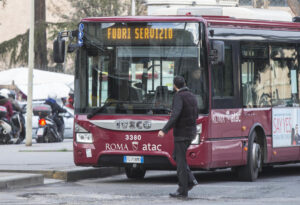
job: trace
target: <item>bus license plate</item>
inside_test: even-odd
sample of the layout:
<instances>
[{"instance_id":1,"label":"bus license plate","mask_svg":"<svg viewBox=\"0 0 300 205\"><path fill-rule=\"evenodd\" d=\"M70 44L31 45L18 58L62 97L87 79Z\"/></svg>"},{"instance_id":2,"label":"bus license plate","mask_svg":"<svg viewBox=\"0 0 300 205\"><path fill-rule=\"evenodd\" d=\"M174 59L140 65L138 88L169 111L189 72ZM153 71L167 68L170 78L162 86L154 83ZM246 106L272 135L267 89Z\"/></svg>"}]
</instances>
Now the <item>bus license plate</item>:
<instances>
[{"instance_id":1,"label":"bus license plate","mask_svg":"<svg viewBox=\"0 0 300 205\"><path fill-rule=\"evenodd\" d=\"M37 132L37 136L42 136L44 132L44 128L39 128Z\"/></svg>"},{"instance_id":2,"label":"bus license plate","mask_svg":"<svg viewBox=\"0 0 300 205\"><path fill-rule=\"evenodd\" d=\"M142 156L124 156L123 161L125 163L144 163L144 157Z\"/></svg>"}]
</instances>

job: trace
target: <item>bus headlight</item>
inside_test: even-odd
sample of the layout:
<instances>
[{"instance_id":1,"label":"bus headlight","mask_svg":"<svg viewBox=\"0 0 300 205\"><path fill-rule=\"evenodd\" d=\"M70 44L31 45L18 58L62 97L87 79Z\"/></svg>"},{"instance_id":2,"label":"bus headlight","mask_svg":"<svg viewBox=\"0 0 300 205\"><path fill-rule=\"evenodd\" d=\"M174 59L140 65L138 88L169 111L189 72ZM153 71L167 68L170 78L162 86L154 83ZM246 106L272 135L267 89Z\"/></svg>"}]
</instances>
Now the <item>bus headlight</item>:
<instances>
[{"instance_id":1,"label":"bus headlight","mask_svg":"<svg viewBox=\"0 0 300 205\"><path fill-rule=\"evenodd\" d=\"M200 136L202 132L202 124L198 124L196 128L197 130L196 131L196 135L194 139L192 140L191 144L199 144L200 142Z\"/></svg>"},{"instance_id":2,"label":"bus headlight","mask_svg":"<svg viewBox=\"0 0 300 205\"><path fill-rule=\"evenodd\" d=\"M74 129L75 127L75 132L80 132L87 133L88 131L81 126L76 123L75 122Z\"/></svg>"},{"instance_id":3,"label":"bus headlight","mask_svg":"<svg viewBox=\"0 0 300 205\"><path fill-rule=\"evenodd\" d=\"M91 133L76 133L76 141L79 143L93 143L93 138Z\"/></svg>"}]
</instances>

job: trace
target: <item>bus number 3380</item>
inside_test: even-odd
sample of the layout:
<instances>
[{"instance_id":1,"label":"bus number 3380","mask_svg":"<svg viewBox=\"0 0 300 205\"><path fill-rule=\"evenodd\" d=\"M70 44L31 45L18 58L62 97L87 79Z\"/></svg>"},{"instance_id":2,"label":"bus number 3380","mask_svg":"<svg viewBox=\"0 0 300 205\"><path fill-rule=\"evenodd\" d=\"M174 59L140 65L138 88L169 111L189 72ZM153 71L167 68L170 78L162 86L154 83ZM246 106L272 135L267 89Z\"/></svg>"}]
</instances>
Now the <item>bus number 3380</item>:
<instances>
[{"instance_id":1,"label":"bus number 3380","mask_svg":"<svg viewBox=\"0 0 300 205\"><path fill-rule=\"evenodd\" d=\"M130 141L134 141L132 140L136 141L136 140L140 141L142 137L140 136L142 135L125 135L125 140Z\"/></svg>"}]
</instances>

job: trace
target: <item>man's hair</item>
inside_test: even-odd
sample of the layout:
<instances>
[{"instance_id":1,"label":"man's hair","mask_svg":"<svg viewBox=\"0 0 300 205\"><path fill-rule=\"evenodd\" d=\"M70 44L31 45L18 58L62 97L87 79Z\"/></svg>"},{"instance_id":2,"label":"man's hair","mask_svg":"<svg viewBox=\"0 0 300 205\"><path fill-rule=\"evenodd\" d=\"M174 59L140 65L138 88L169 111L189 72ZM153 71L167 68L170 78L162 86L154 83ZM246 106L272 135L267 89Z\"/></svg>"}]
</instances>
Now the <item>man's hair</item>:
<instances>
[{"instance_id":1,"label":"man's hair","mask_svg":"<svg viewBox=\"0 0 300 205\"><path fill-rule=\"evenodd\" d=\"M179 89L185 86L185 81L183 77L181 76L175 76L173 82L175 86Z\"/></svg>"}]
</instances>

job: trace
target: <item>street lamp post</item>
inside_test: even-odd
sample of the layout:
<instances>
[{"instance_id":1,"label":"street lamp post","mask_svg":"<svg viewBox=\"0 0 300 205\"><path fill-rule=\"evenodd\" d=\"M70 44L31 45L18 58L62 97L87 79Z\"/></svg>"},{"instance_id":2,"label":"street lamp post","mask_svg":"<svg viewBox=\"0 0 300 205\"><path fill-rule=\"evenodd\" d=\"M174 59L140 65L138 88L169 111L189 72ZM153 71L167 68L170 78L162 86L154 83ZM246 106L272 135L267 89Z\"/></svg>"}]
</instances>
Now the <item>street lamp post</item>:
<instances>
[{"instance_id":1,"label":"street lamp post","mask_svg":"<svg viewBox=\"0 0 300 205\"><path fill-rule=\"evenodd\" d=\"M131 15L134 16L135 16L135 0L132 0L131 3Z\"/></svg>"},{"instance_id":2,"label":"street lamp post","mask_svg":"<svg viewBox=\"0 0 300 205\"><path fill-rule=\"evenodd\" d=\"M28 65L28 81L27 104L27 112L26 131L26 146L32 146L32 103L33 83L33 76L34 56L34 0L31 0L30 17L30 22L29 41L29 46Z\"/></svg>"}]
</instances>

